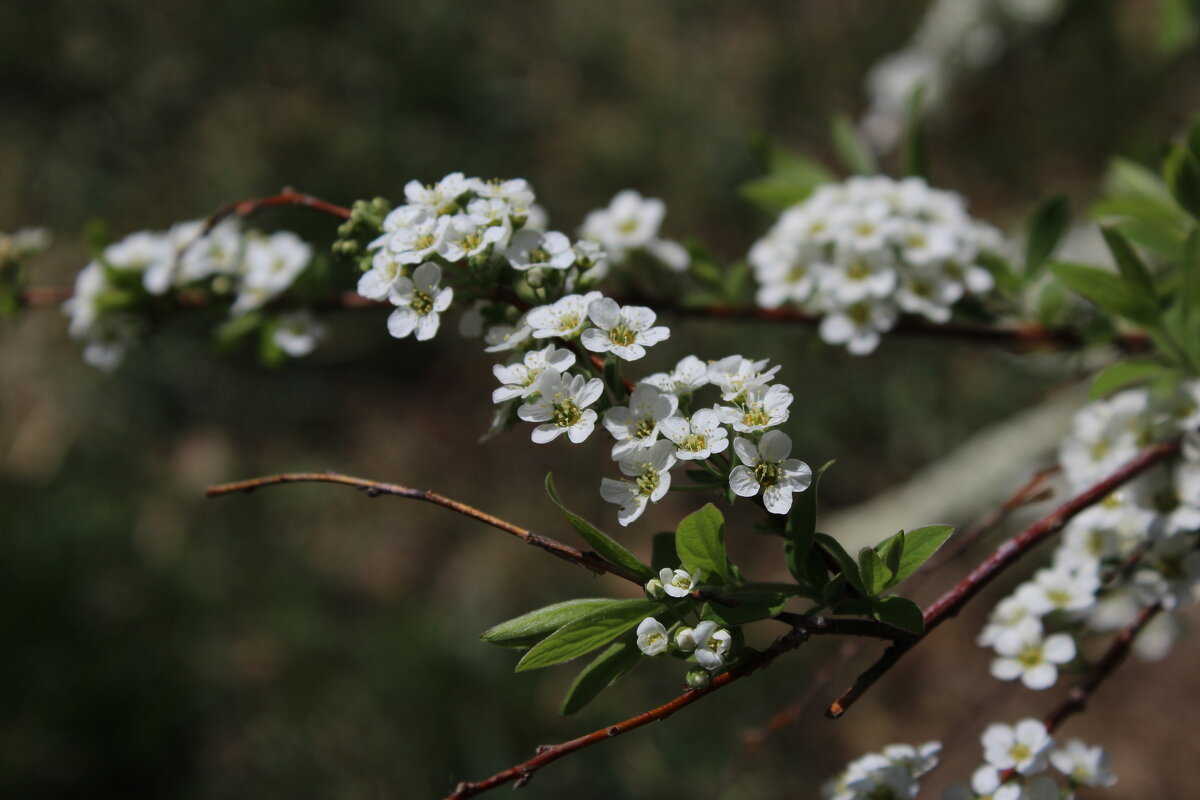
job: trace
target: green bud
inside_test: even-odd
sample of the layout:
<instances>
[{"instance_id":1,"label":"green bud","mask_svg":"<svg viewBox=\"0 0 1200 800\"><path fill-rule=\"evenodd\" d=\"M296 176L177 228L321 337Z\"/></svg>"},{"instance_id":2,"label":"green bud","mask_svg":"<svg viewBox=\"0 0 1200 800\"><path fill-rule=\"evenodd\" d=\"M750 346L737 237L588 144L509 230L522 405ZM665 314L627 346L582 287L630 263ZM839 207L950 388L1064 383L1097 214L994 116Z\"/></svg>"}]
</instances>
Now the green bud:
<instances>
[{"instance_id":1,"label":"green bud","mask_svg":"<svg viewBox=\"0 0 1200 800\"><path fill-rule=\"evenodd\" d=\"M652 600L657 600L662 599L665 595L664 587L661 581L657 578L653 578L645 584L645 592L648 598Z\"/></svg>"},{"instance_id":2,"label":"green bud","mask_svg":"<svg viewBox=\"0 0 1200 800\"><path fill-rule=\"evenodd\" d=\"M710 685L711 681L711 676L709 672L703 668L699 667L695 667L688 672L686 676L686 683L689 688L694 689L701 689Z\"/></svg>"}]
</instances>

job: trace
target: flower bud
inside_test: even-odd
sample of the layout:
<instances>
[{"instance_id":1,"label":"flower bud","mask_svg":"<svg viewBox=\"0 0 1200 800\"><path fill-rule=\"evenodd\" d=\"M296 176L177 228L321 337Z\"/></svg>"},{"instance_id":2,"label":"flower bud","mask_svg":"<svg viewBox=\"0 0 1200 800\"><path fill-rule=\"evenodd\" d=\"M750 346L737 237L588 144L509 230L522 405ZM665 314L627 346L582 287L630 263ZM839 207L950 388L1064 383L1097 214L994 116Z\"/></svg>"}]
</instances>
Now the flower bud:
<instances>
[{"instance_id":1,"label":"flower bud","mask_svg":"<svg viewBox=\"0 0 1200 800\"><path fill-rule=\"evenodd\" d=\"M663 583L657 578L654 578L646 582L644 589L647 597L652 600L657 600L662 599L665 595L665 591Z\"/></svg>"},{"instance_id":2,"label":"flower bud","mask_svg":"<svg viewBox=\"0 0 1200 800\"><path fill-rule=\"evenodd\" d=\"M690 670L687 674L685 679L688 687L692 689L701 689L707 687L711 682L711 675L707 670L698 667Z\"/></svg>"}]
</instances>

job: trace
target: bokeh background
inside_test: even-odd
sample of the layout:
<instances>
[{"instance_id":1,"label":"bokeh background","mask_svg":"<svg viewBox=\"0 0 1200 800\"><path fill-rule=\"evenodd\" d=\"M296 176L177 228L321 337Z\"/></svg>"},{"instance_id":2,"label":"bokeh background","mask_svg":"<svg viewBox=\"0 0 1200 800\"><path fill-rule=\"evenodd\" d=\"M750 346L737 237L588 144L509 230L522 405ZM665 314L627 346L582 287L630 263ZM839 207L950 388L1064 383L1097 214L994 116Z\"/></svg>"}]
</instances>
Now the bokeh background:
<instances>
[{"instance_id":1,"label":"bokeh background","mask_svg":"<svg viewBox=\"0 0 1200 800\"><path fill-rule=\"evenodd\" d=\"M217 354L187 318L163 329L111 376L86 368L53 309L0 321L0 792L4 797L429 798L524 759L537 744L565 739L659 703L679 690L677 669L648 664L571 719L555 711L574 670L511 675L515 655L476 642L482 629L541 603L623 591L447 512L325 486L281 488L215 502L202 499L205 484L284 470L331 469L435 489L559 538L572 537L539 488L551 469L568 504L616 529L595 488L608 463L603 442L535 447L520 433L476 443L490 418L491 360L451 331L425 346L384 336L382 310L335 314L330 341L311 357L279 369L262 368L251 353ZM828 123L834 112L861 113L867 69L906 42L928 6L922 2L437 2L15 0L0 20L0 230L44 224L56 232L55 248L38 262L37 283L66 284L87 258L81 230L98 217L117 235L205 215L223 201L271 193L286 184L342 204L452 172L529 178L557 228L569 230L616 191L631 186L668 202L667 237L704 239L723 259L738 259L771 220L738 197L737 186L761 172L748 143L760 134L829 162ZM1007 589L997 585L836 724L820 710L875 653L867 646L804 715L727 782L743 733L804 692L838 645L821 641L672 719L547 767L523 792L533 798L808 798L850 758L893 741L946 740L947 759L925 793L974 769L983 725L1044 712L1066 688L1037 694L987 678L988 654L970 643L986 611ZM1192 48L1161 48L1156 0L1088 0L1071 3L1056 21L1014 39L994 63L965 77L929 127L936 183L965 193L975 214L1014 230L1040 197L1066 191L1081 209L1094 197L1109 154L1147 161L1200 105L1200 59ZM948 341L889 338L875 355L859 360L822 346L809 329L674 322L675 338L646 364L658 369L684 353L742 352L778 359L797 398L787 429L807 462L839 461L822 486L824 507L845 510L911 477L1022 410L1058 396L1083 368L1077 358L1025 357ZM1095 798L1188 798L1200 779L1200 742L1193 732L1198 646L1186 637L1165 663L1131 663L1065 731L1111 747L1122 783ZM735 510L729 536L737 556L769 577L778 543L758 537ZM326 247L335 225L299 209L259 217L257 225L290 227ZM692 507L685 495L620 534L636 550ZM958 563L916 592L926 600L966 570ZM900 508L893 528L954 519L907 519Z\"/></svg>"}]
</instances>

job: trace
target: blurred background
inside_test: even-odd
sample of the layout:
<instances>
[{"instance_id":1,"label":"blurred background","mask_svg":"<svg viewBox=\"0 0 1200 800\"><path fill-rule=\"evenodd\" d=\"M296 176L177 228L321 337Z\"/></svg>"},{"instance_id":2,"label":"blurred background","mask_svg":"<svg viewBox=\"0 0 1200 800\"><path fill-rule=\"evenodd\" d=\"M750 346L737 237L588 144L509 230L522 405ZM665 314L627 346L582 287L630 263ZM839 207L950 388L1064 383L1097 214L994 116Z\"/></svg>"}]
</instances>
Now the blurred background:
<instances>
[{"instance_id":1,"label":"blurred background","mask_svg":"<svg viewBox=\"0 0 1200 800\"><path fill-rule=\"evenodd\" d=\"M311 357L275 370L259 366L252 353L219 356L186 318L164 328L111 376L85 367L59 313L40 309L0 323L0 792L4 797L430 798L528 757L534 748L634 714L677 694L681 675L668 664L645 665L573 718L556 715L573 668L513 676L516 655L476 641L484 628L543 603L626 591L439 509L314 484L206 502L204 485L278 471L327 469L434 489L555 537L573 539L540 488L551 469L567 504L613 531L616 517L596 491L608 462L605 444L533 446L520 431L477 444L490 419L491 358L450 330L427 345L384 336L385 309L334 314L330 339ZM737 186L761 173L748 142L760 134L832 164L828 122L837 111L861 118L872 100L863 82L874 64L908 45L930 5L916 0L823 2L408 2L16 0L0 22L0 230L43 224L56 232L55 247L37 263L36 284L67 285L88 257L81 230L101 217L116 235L203 216L223 202L294 187L340 204L377 195L398 198L407 179L434 180L450 171L530 179L555 228L569 230L626 186L667 201L666 237L703 239L725 260L740 258L772 220L739 198ZM1200 61L1186 23L1164 27L1186 0L1080 0L1019 24L950 84L928 123L935 184L964 193L974 214L1014 231L1039 199L1064 191L1085 209L1112 153L1154 164L1161 146L1200 106ZM987 677L988 653L971 643L988 609L1022 576L1012 575L910 657L841 721L827 722L820 711L877 652L867 645L799 720L731 777L742 734L803 693L839 645L820 641L672 719L557 763L537 775L522 796L809 798L851 758L894 741L946 740L946 760L922 795L967 776L980 759L978 735L987 722L1043 714L1066 689L1035 693ZM853 358L819 343L810 329L670 321L675 337L645 363L649 372L686 353L774 358L797 397L787 430L810 465L839 459L821 486L823 508L846 513L955 453L960 474L996 475L970 460L971 442L1025 409L1059 401L1082 367L1074 357L1021 356L950 341L889 337L871 358ZM1120 785L1080 797L1189 798L1200 778L1200 743L1189 731L1199 648L1185 637L1165 663L1131 662L1063 732L1113 749ZM778 542L758 537L742 507L731 514L729 545L761 578L772 578ZM988 489L997 498L1049 460L1055 432L1031 444L1017 425L1007 478ZM696 502L687 495L664 503L619 536L638 552ZM324 248L336 223L299 209L257 217L255 225L292 228ZM987 509L943 508L955 518L912 518L901 503L871 539L931 521L964 525ZM964 562L937 574L915 593L925 602L966 571Z\"/></svg>"}]
</instances>

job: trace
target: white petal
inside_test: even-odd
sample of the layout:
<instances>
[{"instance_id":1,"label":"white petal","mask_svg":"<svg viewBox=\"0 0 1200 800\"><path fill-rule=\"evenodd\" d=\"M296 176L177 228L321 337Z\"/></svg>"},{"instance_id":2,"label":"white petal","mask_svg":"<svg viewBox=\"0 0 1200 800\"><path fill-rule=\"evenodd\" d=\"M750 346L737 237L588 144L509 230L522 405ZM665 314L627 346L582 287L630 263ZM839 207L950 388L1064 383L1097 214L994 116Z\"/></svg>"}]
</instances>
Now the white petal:
<instances>
[{"instance_id":1,"label":"white petal","mask_svg":"<svg viewBox=\"0 0 1200 800\"><path fill-rule=\"evenodd\" d=\"M394 310L389 316L387 324L390 335L396 338L405 338L411 333L417 325L419 315L409 307L401 307Z\"/></svg>"},{"instance_id":2,"label":"white petal","mask_svg":"<svg viewBox=\"0 0 1200 800\"><path fill-rule=\"evenodd\" d=\"M731 472L729 478L730 486L736 495L744 497L751 497L757 494L760 488L759 484L755 478L753 472L749 467L743 466L737 466Z\"/></svg>"},{"instance_id":3,"label":"white petal","mask_svg":"<svg viewBox=\"0 0 1200 800\"><path fill-rule=\"evenodd\" d=\"M766 489L763 494L764 504L768 511L774 514L785 515L790 511L792 504L792 493L785 485L777 484Z\"/></svg>"},{"instance_id":4,"label":"white petal","mask_svg":"<svg viewBox=\"0 0 1200 800\"><path fill-rule=\"evenodd\" d=\"M758 445L758 452L761 459L766 461L777 462L787 458L791 449L791 440L786 434L777 430L773 430L764 434Z\"/></svg>"},{"instance_id":5,"label":"white petal","mask_svg":"<svg viewBox=\"0 0 1200 800\"><path fill-rule=\"evenodd\" d=\"M759 453L758 448L753 441L742 437L738 437L734 439L733 448L740 461L744 464L749 465L754 465L758 463L759 459Z\"/></svg>"},{"instance_id":6,"label":"white petal","mask_svg":"<svg viewBox=\"0 0 1200 800\"><path fill-rule=\"evenodd\" d=\"M1043 646L1043 655L1046 660L1055 664L1064 664L1075 658L1076 648L1074 641L1069 634L1053 634L1046 639Z\"/></svg>"}]
</instances>

